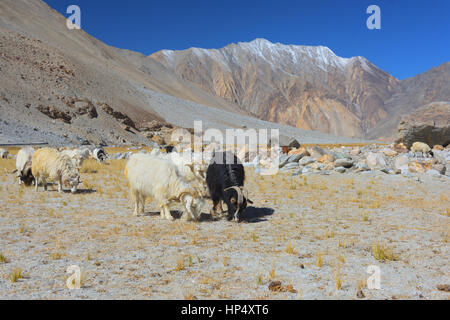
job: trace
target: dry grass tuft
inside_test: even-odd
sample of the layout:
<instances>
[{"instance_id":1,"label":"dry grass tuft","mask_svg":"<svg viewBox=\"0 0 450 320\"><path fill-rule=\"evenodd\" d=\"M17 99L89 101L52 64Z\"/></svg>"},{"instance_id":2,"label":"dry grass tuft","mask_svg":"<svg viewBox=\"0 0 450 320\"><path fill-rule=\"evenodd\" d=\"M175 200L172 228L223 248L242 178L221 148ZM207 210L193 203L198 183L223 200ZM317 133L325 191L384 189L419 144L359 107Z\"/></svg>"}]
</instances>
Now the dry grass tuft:
<instances>
[{"instance_id":1,"label":"dry grass tuft","mask_svg":"<svg viewBox=\"0 0 450 320\"><path fill-rule=\"evenodd\" d=\"M395 261L399 258L395 256L392 249L386 247L378 243L372 247L372 254L375 259L381 261Z\"/></svg>"},{"instance_id":2,"label":"dry grass tuft","mask_svg":"<svg viewBox=\"0 0 450 320\"><path fill-rule=\"evenodd\" d=\"M271 279L271 280L275 278L276 275L275 268L272 268L272 269L269 274L269 279Z\"/></svg>"},{"instance_id":3,"label":"dry grass tuft","mask_svg":"<svg viewBox=\"0 0 450 320\"><path fill-rule=\"evenodd\" d=\"M19 268L15 268L9 276L10 281L14 283L18 281L19 279L23 278L22 271L23 270Z\"/></svg>"},{"instance_id":4,"label":"dry grass tuft","mask_svg":"<svg viewBox=\"0 0 450 320\"><path fill-rule=\"evenodd\" d=\"M342 288L343 279L342 276L341 265L338 264L335 269L333 273L333 278L335 282L335 286L337 290L341 290Z\"/></svg>"},{"instance_id":5,"label":"dry grass tuft","mask_svg":"<svg viewBox=\"0 0 450 320\"><path fill-rule=\"evenodd\" d=\"M323 263L323 261L322 254L320 253L316 253L316 264L314 264L318 267L322 267Z\"/></svg>"},{"instance_id":6,"label":"dry grass tuft","mask_svg":"<svg viewBox=\"0 0 450 320\"><path fill-rule=\"evenodd\" d=\"M177 271L181 271L185 269L186 268L185 263L185 257L183 256L181 257L179 257L176 262L176 265L174 270Z\"/></svg>"},{"instance_id":7,"label":"dry grass tuft","mask_svg":"<svg viewBox=\"0 0 450 320\"><path fill-rule=\"evenodd\" d=\"M0 263L7 263L8 261L6 257L2 254L0 252Z\"/></svg>"},{"instance_id":8,"label":"dry grass tuft","mask_svg":"<svg viewBox=\"0 0 450 320\"><path fill-rule=\"evenodd\" d=\"M291 254L297 254L297 252L296 252L294 247L293 247L292 243L289 243L286 248L285 251L286 253Z\"/></svg>"}]
</instances>

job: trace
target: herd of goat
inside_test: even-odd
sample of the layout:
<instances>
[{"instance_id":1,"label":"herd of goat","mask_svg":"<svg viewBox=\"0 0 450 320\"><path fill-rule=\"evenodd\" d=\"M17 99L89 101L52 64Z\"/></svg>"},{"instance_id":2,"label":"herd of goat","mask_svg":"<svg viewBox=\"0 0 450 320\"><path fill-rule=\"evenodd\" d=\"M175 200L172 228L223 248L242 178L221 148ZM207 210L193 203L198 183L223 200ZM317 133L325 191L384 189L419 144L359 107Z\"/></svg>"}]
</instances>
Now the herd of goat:
<instances>
[{"instance_id":1,"label":"herd of goat","mask_svg":"<svg viewBox=\"0 0 450 320\"><path fill-rule=\"evenodd\" d=\"M132 154L129 158L124 170L124 174L129 184L130 195L134 205L134 215L144 214L145 199L149 197L156 201L160 210L161 218L172 220L174 219L170 212L170 205L175 202L182 204L184 211L182 215L183 220L199 220L206 199L212 199L213 205L210 213L213 217L222 212L222 203L226 204L228 212L227 219L241 221L248 203L252 203L244 186L245 176L244 167L238 158L231 152L213 152L207 164L201 159L195 159L195 154L181 154L175 151L167 153L154 148L150 153L141 152ZM103 148L90 149L59 150L51 148L42 148L35 151L33 147L26 147L19 150L16 159L16 171L20 183L29 186L34 183L37 192L40 183L47 191L47 182L58 183L58 191L62 193L64 185L70 187L71 192L75 193L81 181L79 171L83 161L91 157L101 162L105 161L109 157Z\"/></svg>"}]
</instances>

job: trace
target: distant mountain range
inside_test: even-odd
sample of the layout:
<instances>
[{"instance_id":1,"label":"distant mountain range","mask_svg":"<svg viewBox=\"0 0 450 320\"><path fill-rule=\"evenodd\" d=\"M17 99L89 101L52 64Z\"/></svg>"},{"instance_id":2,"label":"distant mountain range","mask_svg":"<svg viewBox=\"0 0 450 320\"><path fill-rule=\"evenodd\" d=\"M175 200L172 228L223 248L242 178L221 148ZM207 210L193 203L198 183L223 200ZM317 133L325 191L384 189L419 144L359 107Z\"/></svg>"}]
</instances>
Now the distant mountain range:
<instances>
[{"instance_id":1,"label":"distant mountain range","mask_svg":"<svg viewBox=\"0 0 450 320\"><path fill-rule=\"evenodd\" d=\"M192 48L182 51L162 50L150 56L183 79L196 83L205 91L220 97L259 118L305 129L315 130L342 136L379 138L393 135L399 119L403 114L408 113L425 104L436 101L450 101L450 62L412 78L401 82L362 57L342 58L335 55L329 48L321 46L317 47L275 44L263 39L257 39L251 42L232 44L220 49L204 49Z\"/></svg>"},{"instance_id":2,"label":"distant mountain range","mask_svg":"<svg viewBox=\"0 0 450 320\"><path fill-rule=\"evenodd\" d=\"M81 30L67 30L65 18L40 0L1 0L0 5L0 140L8 142L38 140L79 143L84 141L113 143L145 143L146 139L143 135L124 130L124 123L140 125L149 121L172 122L179 126L192 127L191 119L208 119L210 125L238 127L247 126L274 127L263 120L277 123L281 131L312 142L314 137L336 141L336 136L366 139L389 138L393 137L400 118L429 103L450 100L450 63L445 63L413 78L400 81L378 68L363 57L343 58L337 56L327 47L316 47L275 44L263 39L229 45L220 49L204 49L192 48L181 51L162 50L149 56L108 46Z\"/></svg>"}]
</instances>

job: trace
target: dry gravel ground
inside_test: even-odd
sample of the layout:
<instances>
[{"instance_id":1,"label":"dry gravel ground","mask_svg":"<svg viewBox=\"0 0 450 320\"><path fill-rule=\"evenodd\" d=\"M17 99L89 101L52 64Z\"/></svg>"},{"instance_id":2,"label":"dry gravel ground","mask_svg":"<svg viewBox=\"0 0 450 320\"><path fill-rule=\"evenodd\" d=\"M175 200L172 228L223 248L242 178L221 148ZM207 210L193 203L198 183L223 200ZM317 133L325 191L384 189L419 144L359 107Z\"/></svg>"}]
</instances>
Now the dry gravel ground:
<instances>
[{"instance_id":1,"label":"dry gravel ground","mask_svg":"<svg viewBox=\"0 0 450 320\"><path fill-rule=\"evenodd\" d=\"M123 170L126 161L116 160L105 166L88 160L82 168L83 186L78 194L57 194L55 185L46 192L18 186L15 178L3 169L12 170L15 160L0 160L0 298L5 299L314 299L356 299L357 289L361 286L366 299L449 299L449 293L437 290L437 285L450 283L449 245L450 235L449 221L450 207L449 180L428 177L418 180L380 173L292 176L287 173L262 177L247 168L247 185L254 204L247 212L247 221L240 223L209 219L206 213L201 222L166 221L159 218L155 205L148 202L145 216L133 217ZM80 290L66 288L67 267L74 264L80 266L85 276ZM369 264L381 267L381 290L369 290L364 285ZM292 292L274 292L267 289L271 280L281 281L283 286L292 285ZM373 249L377 245L384 249L386 260L376 260ZM23 277L13 282L10 275L19 268ZM209 212L209 202L203 212Z\"/></svg>"}]
</instances>

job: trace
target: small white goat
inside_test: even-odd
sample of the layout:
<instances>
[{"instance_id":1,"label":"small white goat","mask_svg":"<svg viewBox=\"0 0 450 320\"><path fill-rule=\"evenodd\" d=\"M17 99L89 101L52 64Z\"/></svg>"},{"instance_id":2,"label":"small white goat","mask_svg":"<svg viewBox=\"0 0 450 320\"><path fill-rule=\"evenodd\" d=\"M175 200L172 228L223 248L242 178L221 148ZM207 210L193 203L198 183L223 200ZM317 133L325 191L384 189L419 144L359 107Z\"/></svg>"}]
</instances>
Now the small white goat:
<instances>
[{"instance_id":1,"label":"small white goat","mask_svg":"<svg viewBox=\"0 0 450 320\"><path fill-rule=\"evenodd\" d=\"M19 182L19 185L23 183L28 186L32 183L33 179L32 170L32 158L35 151L32 147L28 146L20 149L17 154L16 161L16 169Z\"/></svg>"},{"instance_id":2,"label":"small white goat","mask_svg":"<svg viewBox=\"0 0 450 320\"><path fill-rule=\"evenodd\" d=\"M411 151L414 153L418 153L419 152L423 154L421 155L425 155L430 153L431 149L426 143L420 142L414 142L411 147Z\"/></svg>"},{"instance_id":3,"label":"small white goat","mask_svg":"<svg viewBox=\"0 0 450 320\"><path fill-rule=\"evenodd\" d=\"M165 159L147 154L139 153L131 155L125 169L125 175L128 180L130 189L130 194L135 204L134 216L144 212L145 198L150 197L156 200L160 209L161 217L166 219L173 220L170 211L169 205L173 201L182 203L185 209L182 218L184 220L198 220L204 203L203 199L197 190L185 181L173 163Z\"/></svg>"},{"instance_id":4,"label":"small white goat","mask_svg":"<svg viewBox=\"0 0 450 320\"><path fill-rule=\"evenodd\" d=\"M35 184L36 192L38 189L38 183L42 181L45 190L47 190L47 181L58 181L58 192L62 192L64 183L70 185L72 193L75 193L80 182L79 173L72 161L66 154L63 154L54 149L48 148L42 148L35 152L32 158L32 173L35 179Z\"/></svg>"},{"instance_id":5,"label":"small white goat","mask_svg":"<svg viewBox=\"0 0 450 320\"><path fill-rule=\"evenodd\" d=\"M2 159L6 159L8 158L8 154L9 154L8 150L4 149L0 149L0 158Z\"/></svg>"}]
</instances>

